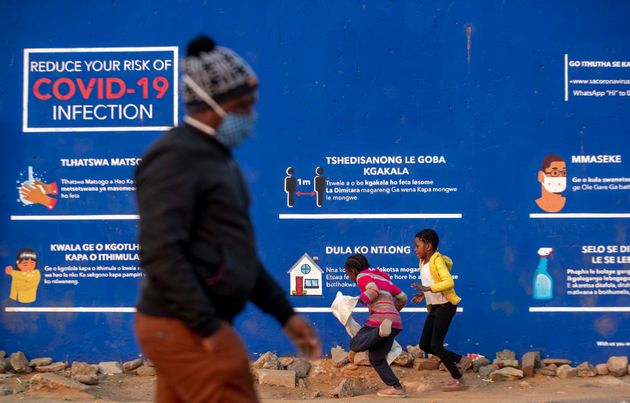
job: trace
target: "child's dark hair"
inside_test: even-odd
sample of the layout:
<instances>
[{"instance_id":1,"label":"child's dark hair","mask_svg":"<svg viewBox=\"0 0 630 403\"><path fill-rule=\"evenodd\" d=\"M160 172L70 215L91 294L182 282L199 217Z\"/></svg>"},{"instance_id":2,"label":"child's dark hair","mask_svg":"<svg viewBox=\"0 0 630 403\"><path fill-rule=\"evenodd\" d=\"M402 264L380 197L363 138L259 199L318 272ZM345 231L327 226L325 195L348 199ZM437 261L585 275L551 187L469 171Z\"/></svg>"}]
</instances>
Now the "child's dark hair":
<instances>
[{"instance_id":1,"label":"child's dark hair","mask_svg":"<svg viewBox=\"0 0 630 403\"><path fill-rule=\"evenodd\" d=\"M22 260L27 259L27 258L37 262L37 257L36 253L33 249L29 248L23 248L17 253L16 260L16 265L22 262Z\"/></svg>"},{"instance_id":2,"label":"child's dark hair","mask_svg":"<svg viewBox=\"0 0 630 403\"><path fill-rule=\"evenodd\" d=\"M361 272L369 268L369 264L366 258L363 254L355 254L348 257L345 263L345 268L346 270L350 268L355 269L359 272Z\"/></svg>"},{"instance_id":3,"label":"child's dark hair","mask_svg":"<svg viewBox=\"0 0 630 403\"><path fill-rule=\"evenodd\" d=\"M429 229L424 229L417 233L415 236L417 238L421 241L432 245L433 250L437 250L439 243L439 237L437 233L433 229L427 228Z\"/></svg>"}]
</instances>

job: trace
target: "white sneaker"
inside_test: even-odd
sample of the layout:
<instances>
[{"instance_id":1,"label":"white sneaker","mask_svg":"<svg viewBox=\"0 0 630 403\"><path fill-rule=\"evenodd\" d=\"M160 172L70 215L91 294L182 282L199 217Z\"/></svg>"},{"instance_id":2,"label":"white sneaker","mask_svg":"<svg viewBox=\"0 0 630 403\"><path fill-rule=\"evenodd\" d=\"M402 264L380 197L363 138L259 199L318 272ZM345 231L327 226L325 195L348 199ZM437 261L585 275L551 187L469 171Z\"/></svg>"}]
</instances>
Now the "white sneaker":
<instances>
[{"instance_id":1,"label":"white sneaker","mask_svg":"<svg viewBox=\"0 0 630 403\"><path fill-rule=\"evenodd\" d=\"M379 329L379 336L384 337L388 337L391 333L391 328L392 322L390 319L386 319L380 324Z\"/></svg>"}]
</instances>

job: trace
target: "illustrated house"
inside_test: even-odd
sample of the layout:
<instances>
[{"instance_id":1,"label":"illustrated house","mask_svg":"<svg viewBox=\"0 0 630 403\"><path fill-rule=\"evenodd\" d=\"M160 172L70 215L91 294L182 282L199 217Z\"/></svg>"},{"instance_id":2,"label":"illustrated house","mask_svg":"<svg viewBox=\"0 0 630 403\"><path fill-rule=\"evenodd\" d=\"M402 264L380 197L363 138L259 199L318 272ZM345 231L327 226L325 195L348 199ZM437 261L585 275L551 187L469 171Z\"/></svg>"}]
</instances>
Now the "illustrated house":
<instances>
[{"instance_id":1,"label":"illustrated house","mask_svg":"<svg viewBox=\"0 0 630 403\"><path fill-rule=\"evenodd\" d=\"M290 289L291 295L298 296L322 296L322 278L323 270L319 267L317 257L311 258L306 252L292 267L288 272L290 275Z\"/></svg>"}]
</instances>

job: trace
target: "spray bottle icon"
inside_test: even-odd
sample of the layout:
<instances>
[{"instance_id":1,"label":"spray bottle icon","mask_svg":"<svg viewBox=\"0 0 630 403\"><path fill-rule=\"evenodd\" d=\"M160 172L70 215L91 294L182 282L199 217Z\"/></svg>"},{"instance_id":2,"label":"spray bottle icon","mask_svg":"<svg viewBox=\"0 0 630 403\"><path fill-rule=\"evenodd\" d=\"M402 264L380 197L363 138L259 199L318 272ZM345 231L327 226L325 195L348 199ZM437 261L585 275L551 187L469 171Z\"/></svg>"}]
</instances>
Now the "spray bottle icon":
<instances>
[{"instance_id":1,"label":"spray bottle icon","mask_svg":"<svg viewBox=\"0 0 630 403\"><path fill-rule=\"evenodd\" d=\"M533 298L541 300L549 300L553 298L553 280L547 270L547 258L552 255L554 249L549 247L539 248L538 253L540 260L538 266L534 274L533 283Z\"/></svg>"}]
</instances>

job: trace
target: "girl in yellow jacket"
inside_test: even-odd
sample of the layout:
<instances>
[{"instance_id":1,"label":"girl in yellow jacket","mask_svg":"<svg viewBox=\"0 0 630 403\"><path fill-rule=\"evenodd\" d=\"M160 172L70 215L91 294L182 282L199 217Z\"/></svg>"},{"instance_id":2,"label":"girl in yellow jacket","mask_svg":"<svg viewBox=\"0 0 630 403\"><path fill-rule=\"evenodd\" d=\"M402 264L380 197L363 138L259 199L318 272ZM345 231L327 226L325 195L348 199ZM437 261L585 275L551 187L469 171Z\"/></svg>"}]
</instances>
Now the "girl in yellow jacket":
<instances>
[{"instance_id":1,"label":"girl in yellow jacket","mask_svg":"<svg viewBox=\"0 0 630 403\"><path fill-rule=\"evenodd\" d=\"M5 273L12 277L10 295L11 299L21 303L30 303L36 301L36 295L41 276L40 272L37 268L37 257L35 252L31 249L25 248L18 253L16 260L16 270L11 266L5 267Z\"/></svg>"},{"instance_id":2,"label":"girl in yellow jacket","mask_svg":"<svg viewBox=\"0 0 630 403\"><path fill-rule=\"evenodd\" d=\"M450 258L437 252L439 237L433 229L425 229L416 234L414 241L415 251L419 261L421 284L413 283L411 287L422 292L414 295L412 302L419 303L424 299L426 299L428 313L419 343L420 348L424 351L439 357L442 362L449 372L453 379L445 385L444 391L452 391L466 389L463 374L472 364L471 358L444 349L444 340L461 298L455 292L453 279L450 273L452 262Z\"/></svg>"}]
</instances>

